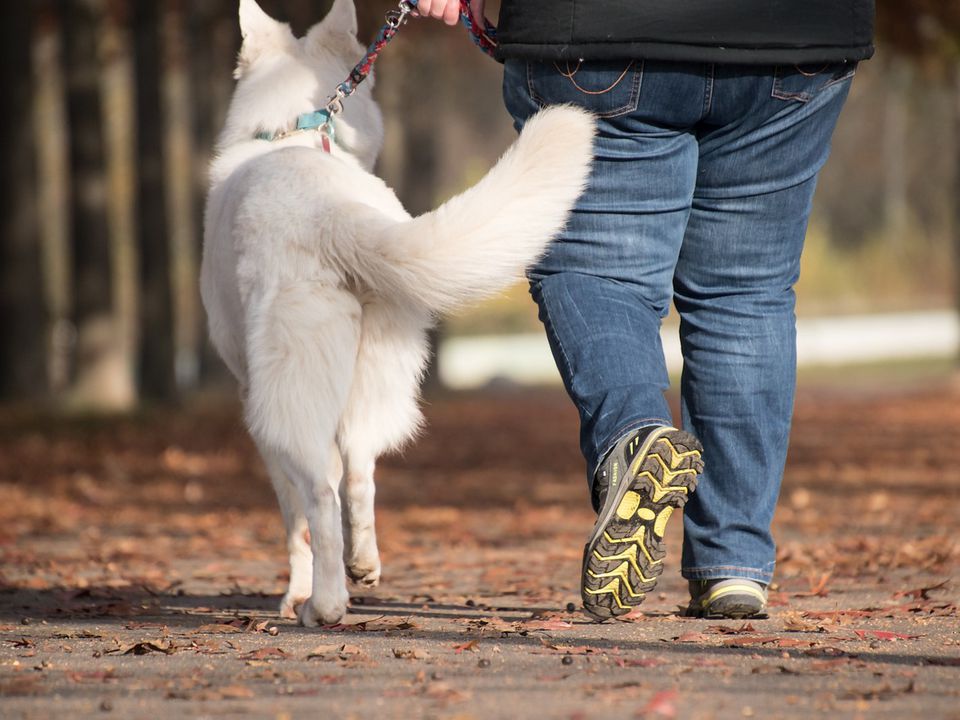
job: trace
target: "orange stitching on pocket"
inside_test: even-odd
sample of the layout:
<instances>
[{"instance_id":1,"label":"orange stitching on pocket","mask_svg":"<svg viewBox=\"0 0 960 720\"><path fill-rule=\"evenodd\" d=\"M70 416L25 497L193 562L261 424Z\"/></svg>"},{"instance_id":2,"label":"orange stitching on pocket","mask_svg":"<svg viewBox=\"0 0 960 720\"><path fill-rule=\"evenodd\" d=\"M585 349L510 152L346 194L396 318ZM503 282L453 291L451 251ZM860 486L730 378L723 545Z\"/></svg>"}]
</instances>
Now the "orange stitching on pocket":
<instances>
[{"instance_id":1,"label":"orange stitching on pocket","mask_svg":"<svg viewBox=\"0 0 960 720\"><path fill-rule=\"evenodd\" d=\"M800 65L795 64L794 67L800 74L806 77L813 77L821 73L829 67L830 63L826 63L821 67L817 70L813 72L808 72L802 69Z\"/></svg>"},{"instance_id":2,"label":"orange stitching on pocket","mask_svg":"<svg viewBox=\"0 0 960 720\"><path fill-rule=\"evenodd\" d=\"M569 68L569 61L566 61L566 72L560 69L556 61L552 62L554 66L560 74L569 79L576 89L587 95L602 95L610 92L616 88L623 80L629 71L634 65L636 61L630 61L617 79L610 86L603 90L597 91L588 90L579 85L574 78L579 71L582 65L582 60L579 60L576 68L571 72Z\"/></svg>"}]
</instances>

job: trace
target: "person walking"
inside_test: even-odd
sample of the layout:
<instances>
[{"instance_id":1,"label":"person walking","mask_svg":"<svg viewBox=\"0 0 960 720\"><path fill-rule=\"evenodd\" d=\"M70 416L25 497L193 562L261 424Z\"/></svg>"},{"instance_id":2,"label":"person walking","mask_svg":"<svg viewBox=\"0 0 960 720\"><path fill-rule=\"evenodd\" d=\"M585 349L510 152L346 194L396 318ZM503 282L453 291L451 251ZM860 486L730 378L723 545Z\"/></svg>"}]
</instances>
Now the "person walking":
<instances>
[{"instance_id":1,"label":"person walking","mask_svg":"<svg viewBox=\"0 0 960 720\"><path fill-rule=\"evenodd\" d=\"M689 614L711 617L746 618L763 613L775 564L775 544L770 529L785 464L796 385L795 287L815 185L859 61L873 56L874 0L593 0L501 0L498 52L505 61L503 97L518 129L543 106L562 102L592 110L599 122L591 180L560 238L529 274L530 288L566 389L580 414L580 440L597 521L585 548L580 590L586 612L600 620L624 614L640 603L662 573L664 529L673 510L685 506L681 573L689 582ZM672 300L679 314L683 369L680 384L682 429L675 428L664 394L669 382L658 330ZM419 0L419 13L455 22L457 0ZM484 3L472 1L476 15Z\"/></svg>"}]
</instances>

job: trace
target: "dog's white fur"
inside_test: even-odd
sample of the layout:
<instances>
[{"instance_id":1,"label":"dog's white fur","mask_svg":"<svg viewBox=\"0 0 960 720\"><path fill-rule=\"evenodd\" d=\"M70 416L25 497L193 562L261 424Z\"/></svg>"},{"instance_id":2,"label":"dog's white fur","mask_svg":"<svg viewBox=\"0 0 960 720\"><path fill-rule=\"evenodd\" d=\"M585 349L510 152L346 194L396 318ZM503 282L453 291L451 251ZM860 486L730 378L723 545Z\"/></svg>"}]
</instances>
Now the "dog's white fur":
<instances>
[{"instance_id":1,"label":"dog's white fur","mask_svg":"<svg viewBox=\"0 0 960 720\"><path fill-rule=\"evenodd\" d=\"M329 155L321 150L317 133L298 133L273 142L255 139L257 132L290 130L298 115L320 106L364 52L357 40L354 0L337 0L327 17L300 40L251 0L241 0L239 13L243 42L236 75L239 80L211 169L201 285L212 341L240 384L248 427L267 465L287 529L291 578L280 612L309 626L339 622L349 602L344 573L368 587L379 582L380 563L374 527L374 464L379 454L402 445L419 426L418 390L428 353L426 333L438 314L501 289L517 278L558 232L585 183L591 159L593 119L573 107L548 109L529 121L517 142L478 185L426 215L411 219L390 189L370 172L382 142L382 119L366 82L345 104L345 112L335 120L337 141Z\"/></svg>"}]
</instances>

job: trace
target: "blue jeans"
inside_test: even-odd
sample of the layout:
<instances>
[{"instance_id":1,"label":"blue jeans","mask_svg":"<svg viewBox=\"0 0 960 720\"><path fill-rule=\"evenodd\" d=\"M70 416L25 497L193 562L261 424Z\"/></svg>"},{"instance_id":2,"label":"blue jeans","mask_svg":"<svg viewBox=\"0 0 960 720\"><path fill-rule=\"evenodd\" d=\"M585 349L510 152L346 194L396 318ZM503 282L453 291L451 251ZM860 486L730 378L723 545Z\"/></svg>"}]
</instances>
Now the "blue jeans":
<instances>
[{"instance_id":1,"label":"blue jeans","mask_svg":"<svg viewBox=\"0 0 960 720\"><path fill-rule=\"evenodd\" d=\"M748 578L769 584L774 570L775 547L770 528L785 463L795 388L795 285L817 174L829 154L830 139L856 66L832 63L821 67L760 67L645 61L529 62L513 60L505 65L504 98L518 128L544 104L571 103L591 110L600 118L591 180L561 237L529 274L531 290L565 386L581 417L581 445L590 478L611 447L626 433L642 426L673 424L664 394L669 382L658 331L672 299L678 311L684 365L681 382L682 425L703 442L706 468L698 489L685 507L682 573L687 579Z\"/></svg>"}]
</instances>

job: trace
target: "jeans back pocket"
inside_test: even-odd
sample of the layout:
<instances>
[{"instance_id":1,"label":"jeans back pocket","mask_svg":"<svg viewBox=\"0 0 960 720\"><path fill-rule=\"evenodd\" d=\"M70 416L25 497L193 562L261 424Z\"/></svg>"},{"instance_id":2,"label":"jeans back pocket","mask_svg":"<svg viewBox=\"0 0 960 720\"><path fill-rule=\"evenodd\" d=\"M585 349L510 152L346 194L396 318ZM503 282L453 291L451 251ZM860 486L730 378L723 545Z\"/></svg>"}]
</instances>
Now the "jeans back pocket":
<instances>
[{"instance_id":1,"label":"jeans back pocket","mask_svg":"<svg viewBox=\"0 0 960 720\"><path fill-rule=\"evenodd\" d=\"M857 62L836 62L807 65L776 66L774 70L774 78L771 97L783 100L802 102L808 102L820 91L854 76L857 68Z\"/></svg>"},{"instance_id":2,"label":"jeans back pocket","mask_svg":"<svg viewBox=\"0 0 960 720\"><path fill-rule=\"evenodd\" d=\"M609 118L627 114L637 110L643 73L643 61L637 60L590 61L535 61L527 63L527 84L530 95L538 105L571 104L584 108L603 118Z\"/></svg>"}]
</instances>

